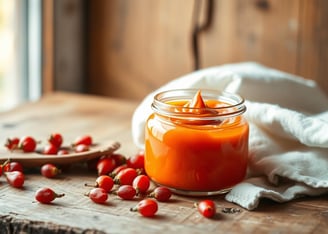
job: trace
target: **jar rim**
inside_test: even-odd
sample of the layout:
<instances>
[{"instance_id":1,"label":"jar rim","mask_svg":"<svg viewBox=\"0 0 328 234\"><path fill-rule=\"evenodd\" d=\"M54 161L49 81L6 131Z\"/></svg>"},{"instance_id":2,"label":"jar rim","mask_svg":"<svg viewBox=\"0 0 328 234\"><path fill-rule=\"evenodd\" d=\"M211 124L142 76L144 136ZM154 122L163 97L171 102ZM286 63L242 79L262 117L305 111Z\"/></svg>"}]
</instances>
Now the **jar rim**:
<instances>
[{"instance_id":1,"label":"jar rim","mask_svg":"<svg viewBox=\"0 0 328 234\"><path fill-rule=\"evenodd\" d=\"M237 94L224 91L217 90L211 89L173 89L160 92L155 95L151 107L154 112L164 116L173 116L176 118L194 118L211 119L219 117L230 117L237 116L242 114L246 111L245 100L243 97ZM184 100L191 100L199 90L204 101L209 100L216 100L221 101L227 105L223 106L211 107L184 107L190 111L186 112L180 112L174 111L177 106L167 102L179 101ZM207 115L195 114L196 113L203 113L206 112L211 112L211 116Z\"/></svg>"}]
</instances>

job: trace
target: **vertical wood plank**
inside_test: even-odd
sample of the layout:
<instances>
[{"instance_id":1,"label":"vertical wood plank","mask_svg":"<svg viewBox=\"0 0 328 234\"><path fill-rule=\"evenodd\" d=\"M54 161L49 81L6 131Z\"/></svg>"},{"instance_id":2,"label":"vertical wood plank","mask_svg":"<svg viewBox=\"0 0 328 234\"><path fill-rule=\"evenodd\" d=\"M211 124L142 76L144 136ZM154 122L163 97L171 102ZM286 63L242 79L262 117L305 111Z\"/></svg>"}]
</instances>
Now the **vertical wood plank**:
<instances>
[{"instance_id":1,"label":"vertical wood plank","mask_svg":"<svg viewBox=\"0 0 328 234\"><path fill-rule=\"evenodd\" d=\"M298 68L297 73L314 80L318 82L319 86L328 93L328 1L322 0L315 0L311 1L307 0L302 0L301 3L302 3L300 11L300 23L301 27L299 40L300 44L298 62Z\"/></svg>"},{"instance_id":2,"label":"vertical wood plank","mask_svg":"<svg viewBox=\"0 0 328 234\"><path fill-rule=\"evenodd\" d=\"M43 8L43 28L42 34L43 40L42 51L42 57L43 61L42 68L42 85L43 93L47 93L56 90L61 90L77 92L83 92L85 84L84 73L85 75L85 61L84 54L85 56L84 19L84 4L82 0L48 0L42 2Z\"/></svg>"},{"instance_id":3,"label":"vertical wood plank","mask_svg":"<svg viewBox=\"0 0 328 234\"><path fill-rule=\"evenodd\" d=\"M42 49L42 90L43 94L51 92L55 89L53 84L54 82L54 0L48 0L43 2L43 13L42 20L43 18L42 31L42 36L43 40Z\"/></svg>"},{"instance_id":4,"label":"vertical wood plank","mask_svg":"<svg viewBox=\"0 0 328 234\"><path fill-rule=\"evenodd\" d=\"M54 89L59 90L75 92L83 92L85 88L85 46L84 15L84 2L80 0L56 0L54 3L54 37L55 43L54 66L54 74L55 78L54 83Z\"/></svg>"}]
</instances>

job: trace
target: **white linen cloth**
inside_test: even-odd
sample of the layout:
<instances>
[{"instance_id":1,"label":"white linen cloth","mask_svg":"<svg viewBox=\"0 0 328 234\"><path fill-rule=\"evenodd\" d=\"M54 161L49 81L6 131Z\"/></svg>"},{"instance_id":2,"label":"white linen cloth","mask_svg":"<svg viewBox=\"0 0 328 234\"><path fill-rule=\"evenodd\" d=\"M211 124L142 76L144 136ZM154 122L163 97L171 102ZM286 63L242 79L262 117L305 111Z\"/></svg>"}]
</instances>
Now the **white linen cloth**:
<instances>
[{"instance_id":1,"label":"white linen cloth","mask_svg":"<svg viewBox=\"0 0 328 234\"><path fill-rule=\"evenodd\" d=\"M132 120L132 133L135 144L141 148L144 148L144 130L146 118L152 111L150 107L155 93L166 90L188 88L224 90L238 94L245 98L247 109L245 115L250 125L248 174L244 181L232 188L230 192L226 194L225 199L250 210L255 209L259 204L261 198L268 198L278 202L285 202L301 196L313 196L328 193L328 97L317 87L316 82L250 62L230 64L204 69L194 72L173 80L146 96L135 111Z\"/></svg>"}]
</instances>

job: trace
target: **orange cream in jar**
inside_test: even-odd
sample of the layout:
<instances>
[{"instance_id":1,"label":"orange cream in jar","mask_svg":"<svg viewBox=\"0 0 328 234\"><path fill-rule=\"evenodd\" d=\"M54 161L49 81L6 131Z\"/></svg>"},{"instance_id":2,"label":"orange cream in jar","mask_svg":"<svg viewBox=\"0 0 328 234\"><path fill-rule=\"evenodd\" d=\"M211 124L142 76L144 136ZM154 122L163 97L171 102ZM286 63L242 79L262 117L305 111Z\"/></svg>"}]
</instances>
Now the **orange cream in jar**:
<instances>
[{"instance_id":1,"label":"orange cream in jar","mask_svg":"<svg viewBox=\"0 0 328 234\"><path fill-rule=\"evenodd\" d=\"M225 192L235 185L243 180L246 174L248 158L248 141L249 129L248 124L242 115L246 110L243 99L239 95L209 90L198 90L187 89L183 90L173 90L160 93L155 96L152 105L154 112L148 119L146 124L145 145L145 170L149 177L156 183L170 188L177 193L188 195L211 195Z\"/></svg>"}]
</instances>

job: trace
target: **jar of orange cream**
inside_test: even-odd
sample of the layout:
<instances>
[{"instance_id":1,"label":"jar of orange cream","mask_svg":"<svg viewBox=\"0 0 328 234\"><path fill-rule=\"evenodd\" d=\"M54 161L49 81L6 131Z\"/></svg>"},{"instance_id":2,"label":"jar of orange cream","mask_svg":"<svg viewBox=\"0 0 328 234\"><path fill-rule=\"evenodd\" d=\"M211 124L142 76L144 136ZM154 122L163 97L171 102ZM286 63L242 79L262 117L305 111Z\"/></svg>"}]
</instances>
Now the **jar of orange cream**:
<instances>
[{"instance_id":1,"label":"jar of orange cream","mask_svg":"<svg viewBox=\"0 0 328 234\"><path fill-rule=\"evenodd\" d=\"M169 187L174 193L194 196L213 195L227 192L235 185L243 180L246 174L248 159L248 148L249 126L243 114L246 110L244 99L236 94L211 90L182 89L166 91L156 94L152 103L153 112L149 117L146 123L145 144L145 169L147 174L156 184Z\"/></svg>"}]
</instances>

